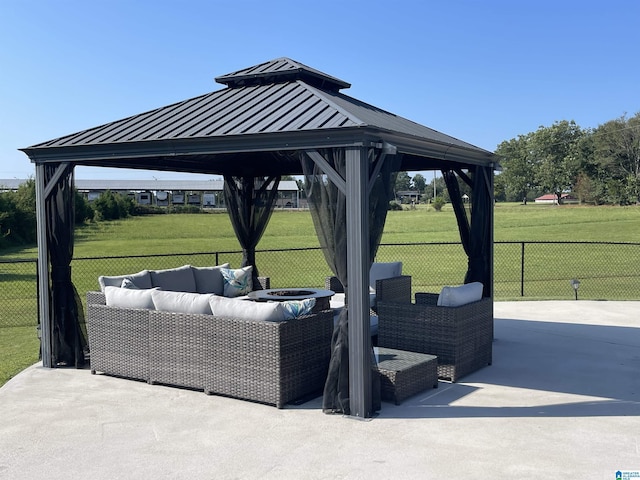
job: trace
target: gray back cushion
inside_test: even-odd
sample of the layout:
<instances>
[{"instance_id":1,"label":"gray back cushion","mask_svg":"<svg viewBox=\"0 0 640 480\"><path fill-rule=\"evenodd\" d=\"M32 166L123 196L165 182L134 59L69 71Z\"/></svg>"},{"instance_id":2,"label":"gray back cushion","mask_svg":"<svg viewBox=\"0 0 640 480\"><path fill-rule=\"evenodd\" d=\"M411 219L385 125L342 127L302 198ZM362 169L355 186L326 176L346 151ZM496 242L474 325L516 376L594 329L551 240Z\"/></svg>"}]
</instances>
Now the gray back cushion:
<instances>
[{"instance_id":1,"label":"gray back cushion","mask_svg":"<svg viewBox=\"0 0 640 480\"><path fill-rule=\"evenodd\" d=\"M105 293L105 286L121 287L124 280L127 279L136 287L140 289L149 289L153 287L150 273L148 270L144 270L135 274L116 276L99 276L98 281L102 292Z\"/></svg>"},{"instance_id":2,"label":"gray back cushion","mask_svg":"<svg viewBox=\"0 0 640 480\"><path fill-rule=\"evenodd\" d=\"M223 277L220 271L221 268L229 268L229 263L224 264L212 267L192 267L193 272L195 279L197 293L212 293L218 295L224 295L224 284Z\"/></svg>"},{"instance_id":3,"label":"gray back cushion","mask_svg":"<svg viewBox=\"0 0 640 480\"><path fill-rule=\"evenodd\" d=\"M370 288L374 291L370 292L375 294L376 282L378 280L396 277L402 275L402 262L389 262L385 263L377 262L372 264L370 271Z\"/></svg>"},{"instance_id":4,"label":"gray back cushion","mask_svg":"<svg viewBox=\"0 0 640 480\"><path fill-rule=\"evenodd\" d=\"M153 271L150 272L152 285L154 287L158 287L163 290L182 292L196 292L196 284L193 271L190 265L186 265L178 268Z\"/></svg>"}]
</instances>

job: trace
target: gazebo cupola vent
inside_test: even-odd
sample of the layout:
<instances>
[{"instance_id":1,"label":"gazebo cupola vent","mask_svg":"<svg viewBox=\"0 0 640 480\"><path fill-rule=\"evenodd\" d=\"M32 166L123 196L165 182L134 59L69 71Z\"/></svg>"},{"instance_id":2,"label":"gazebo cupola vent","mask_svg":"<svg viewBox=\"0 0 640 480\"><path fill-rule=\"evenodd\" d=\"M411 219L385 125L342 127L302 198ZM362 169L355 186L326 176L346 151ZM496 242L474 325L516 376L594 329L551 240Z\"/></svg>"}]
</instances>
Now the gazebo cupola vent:
<instances>
[{"instance_id":1,"label":"gazebo cupola vent","mask_svg":"<svg viewBox=\"0 0 640 480\"><path fill-rule=\"evenodd\" d=\"M298 80L303 81L309 85L314 86L322 90L337 92L341 89L350 88L351 84L307 66L299 62L283 57L254 66L239 70L235 72L216 77L215 81L219 83L224 84L232 88L244 86L251 86L278 83L289 83Z\"/></svg>"}]
</instances>

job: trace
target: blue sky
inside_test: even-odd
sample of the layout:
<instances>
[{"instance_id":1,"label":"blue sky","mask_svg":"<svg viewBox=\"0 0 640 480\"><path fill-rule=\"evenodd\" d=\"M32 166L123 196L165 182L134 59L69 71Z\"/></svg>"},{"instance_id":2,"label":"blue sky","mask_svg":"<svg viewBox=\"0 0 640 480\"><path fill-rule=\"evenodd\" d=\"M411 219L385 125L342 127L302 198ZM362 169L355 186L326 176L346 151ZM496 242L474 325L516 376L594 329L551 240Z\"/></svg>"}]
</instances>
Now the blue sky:
<instances>
[{"instance_id":1,"label":"blue sky","mask_svg":"<svg viewBox=\"0 0 640 480\"><path fill-rule=\"evenodd\" d=\"M494 150L499 143L561 120L574 120L583 128L595 127L611 119L640 112L639 2L631 0L584 1L430 0L327 0L320 2L278 0L237 2L210 0L0 0L0 178L24 178L35 175L32 163L18 149L222 88L213 77L280 57L288 57L353 84L344 93L486 149ZM184 178L174 173L76 168L76 178Z\"/></svg>"}]
</instances>

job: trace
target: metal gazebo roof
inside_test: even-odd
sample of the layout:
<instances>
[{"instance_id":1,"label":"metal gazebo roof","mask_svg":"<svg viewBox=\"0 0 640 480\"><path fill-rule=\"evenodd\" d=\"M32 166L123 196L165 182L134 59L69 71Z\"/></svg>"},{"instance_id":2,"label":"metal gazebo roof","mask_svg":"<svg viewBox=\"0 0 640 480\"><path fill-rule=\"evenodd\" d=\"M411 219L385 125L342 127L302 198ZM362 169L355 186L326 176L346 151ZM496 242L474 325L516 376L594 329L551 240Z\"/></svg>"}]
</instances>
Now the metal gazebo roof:
<instances>
[{"instance_id":1,"label":"metal gazebo roof","mask_svg":"<svg viewBox=\"0 0 640 480\"><path fill-rule=\"evenodd\" d=\"M349 87L348 83L287 58L282 58L215 78L228 87L207 94L22 149L36 163L57 162L62 160L73 164L217 174L300 174L299 161L289 161L275 153L300 149L356 145L368 145L384 142L392 143L404 157L402 170L425 170L460 165L486 165L492 162L492 153L343 94L338 90ZM242 161L231 164L228 160L239 156Z\"/></svg>"}]
</instances>

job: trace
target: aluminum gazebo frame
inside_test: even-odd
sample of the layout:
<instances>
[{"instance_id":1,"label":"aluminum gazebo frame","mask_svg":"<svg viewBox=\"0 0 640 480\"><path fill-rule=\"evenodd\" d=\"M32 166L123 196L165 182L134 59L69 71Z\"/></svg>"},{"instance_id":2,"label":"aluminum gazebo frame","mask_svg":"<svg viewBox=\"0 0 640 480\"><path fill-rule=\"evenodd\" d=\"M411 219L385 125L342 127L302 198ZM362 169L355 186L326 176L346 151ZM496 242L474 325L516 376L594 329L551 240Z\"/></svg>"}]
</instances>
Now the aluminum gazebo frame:
<instances>
[{"instance_id":1,"label":"aluminum gazebo frame","mask_svg":"<svg viewBox=\"0 0 640 480\"><path fill-rule=\"evenodd\" d=\"M229 175L244 177L303 175L299 156L303 151L346 197L347 273L349 280L349 361L350 415L368 418L372 413L368 292L369 233L369 192L386 156L399 156L399 171L441 170L450 181L474 179L474 195L483 200L472 212L471 227L458 217L461 237L469 258L470 270L475 268L485 285L485 296L493 297L493 170L497 167L492 153L345 95L339 91L349 87L348 83L287 58L280 58L215 78L225 88L177 103L22 149L36 166L36 181L39 255L41 347L44 367L55 367L60 363L53 349L55 335L59 335L65 314L55 307L56 285L67 274L70 282L70 266L51 268L52 252L64 251L62 258L72 257L73 235L59 236L66 219L73 219L72 195L68 195L75 165ZM345 176L340 175L319 152L327 148L343 150L346 158ZM378 163L372 167L369 160L372 150ZM478 235L482 241L469 246Z\"/></svg>"}]
</instances>

